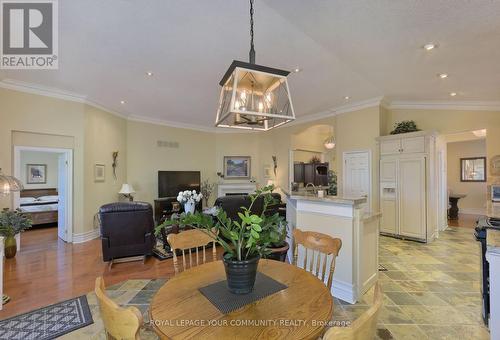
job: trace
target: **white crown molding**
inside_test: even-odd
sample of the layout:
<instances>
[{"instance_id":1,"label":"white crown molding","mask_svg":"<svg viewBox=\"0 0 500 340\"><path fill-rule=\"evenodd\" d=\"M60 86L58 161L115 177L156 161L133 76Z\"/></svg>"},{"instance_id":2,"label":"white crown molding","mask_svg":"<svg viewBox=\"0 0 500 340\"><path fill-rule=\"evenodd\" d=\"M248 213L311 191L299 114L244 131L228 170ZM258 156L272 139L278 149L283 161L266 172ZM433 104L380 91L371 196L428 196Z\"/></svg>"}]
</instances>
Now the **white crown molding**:
<instances>
[{"instance_id":1,"label":"white crown molding","mask_svg":"<svg viewBox=\"0 0 500 340\"><path fill-rule=\"evenodd\" d=\"M389 109L406 109L429 110L463 110L486 111L500 111L500 101L403 101L393 100L395 101L390 101L387 107Z\"/></svg>"},{"instance_id":2,"label":"white crown molding","mask_svg":"<svg viewBox=\"0 0 500 340\"><path fill-rule=\"evenodd\" d=\"M0 81L0 88L33 94L65 100L75 102L81 103L85 103L87 100L86 96L71 92L62 90L55 88L48 87L36 84L12 79L5 78Z\"/></svg>"},{"instance_id":3,"label":"white crown molding","mask_svg":"<svg viewBox=\"0 0 500 340\"><path fill-rule=\"evenodd\" d=\"M179 128L211 133L217 132L218 128L199 125L186 123L176 122L148 117L131 115L126 118L130 121L160 125L170 127Z\"/></svg>"}]
</instances>

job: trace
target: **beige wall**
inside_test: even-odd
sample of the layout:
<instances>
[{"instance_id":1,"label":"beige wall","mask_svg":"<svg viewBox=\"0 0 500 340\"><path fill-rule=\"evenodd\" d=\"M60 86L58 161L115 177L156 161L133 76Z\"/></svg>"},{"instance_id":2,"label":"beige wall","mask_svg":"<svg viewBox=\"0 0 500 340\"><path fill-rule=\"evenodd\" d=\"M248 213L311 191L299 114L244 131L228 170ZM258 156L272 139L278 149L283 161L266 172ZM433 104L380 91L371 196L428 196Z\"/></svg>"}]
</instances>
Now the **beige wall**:
<instances>
[{"instance_id":1,"label":"beige wall","mask_svg":"<svg viewBox=\"0 0 500 340\"><path fill-rule=\"evenodd\" d=\"M21 177L19 178L22 182L25 189L58 188L58 162L59 154L50 152L30 151L21 151ZM46 165L46 184L28 184L27 181L27 164L42 164Z\"/></svg>"},{"instance_id":2,"label":"beige wall","mask_svg":"<svg viewBox=\"0 0 500 340\"><path fill-rule=\"evenodd\" d=\"M127 182L127 122L126 120L86 104L84 109L85 117L84 133L85 135L84 150L84 158L85 162L84 175L85 194L84 198L85 214L84 224L87 230L91 230L94 225L94 216L97 212L100 206L107 203L116 202L118 199L118 193L122 184ZM105 164L105 182L94 182L94 170L95 164ZM112 160L112 152L118 151L116 174L116 178L113 177Z\"/></svg>"},{"instance_id":3,"label":"beige wall","mask_svg":"<svg viewBox=\"0 0 500 340\"><path fill-rule=\"evenodd\" d=\"M483 129L487 129L486 146L486 151L488 160L496 155L500 155L500 112L490 111L450 110L423 110L407 109L403 110L400 109L396 110L388 110L386 125L387 132L392 130L394 123L404 120L414 120L419 128L423 130L436 130L441 134L448 134ZM488 182L499 182L500 179L488 175Z\"/></svg>"},{"instance_id":4,"label":"beige wall","mask_svg":"<svg viewBox=\"0 0 500 340\"><path fill-rule=\"evenodd\" d=\"M484 182L461 182L460 179L461 175L460 158L471 157L486 157L486 144L485 140L472 140L474 141L455 142L447 144L447 180L448 188L452 193L465 194L468 196L459 200L459 207L463 212L478 213L484 213L487 201L487 184Z\"/></svg>"},{"instance_id":5,"label":"beige wall","mask_svg":"<svg viewBox=\"0 0 500 340\"><path fill-rule=\"evenodd\" d=\"M136 200L145 201L151 203L158 197L157 171L162 170L182 170L201 171L202 180L207 179L214 181L216 176L215 161L215 134L146 123L131 121L127 121L127 178L137 192L135 196ZM178 142L178 148L158 147L157 141Z\"/></svg>"},{"instance_id":6,"label":"beige wall","mask_svg":"<svg viewBox=\"0 0 500 340\"><path fill-rule=\"evenodd\" d=\"M342 194L342 180L343 172L342 165L343 153L349 151L370 150L372 159L371 196L371 210L378 211L379 194L378 190L379 174L379 152L377 143L375 138L380 136L380 111L378 106L376 106L353 112L345 113L336 117L336 127L337 145L336 149L338 162L337 170L338 174L338 185L339 193Z\"/></svg>"},{"instance_id":7,"label":"beige wall","mask_svg":"<svg viewBox=\"0 0 500 340\"><path fill-rule=\"evenodd\" d=\"M126 177L126 127L124 119L115 117L111 114L84 104L4 89L0 89L0 158L0 166L6 174L13 174L13 152L14 146L65 148L73 149L73 233L78 234L93 231L93 217L99 204L114 201L117 197L117 187ZM110 170L111 164L111 154L117 147L121 152L121 164L119 180L115 183L112 179ZM98 160L107 165L107 173L106 183L93 183L93 165ZM12 207L12 197L0 198L0 207Z\"/></svg>"}]
</instances>

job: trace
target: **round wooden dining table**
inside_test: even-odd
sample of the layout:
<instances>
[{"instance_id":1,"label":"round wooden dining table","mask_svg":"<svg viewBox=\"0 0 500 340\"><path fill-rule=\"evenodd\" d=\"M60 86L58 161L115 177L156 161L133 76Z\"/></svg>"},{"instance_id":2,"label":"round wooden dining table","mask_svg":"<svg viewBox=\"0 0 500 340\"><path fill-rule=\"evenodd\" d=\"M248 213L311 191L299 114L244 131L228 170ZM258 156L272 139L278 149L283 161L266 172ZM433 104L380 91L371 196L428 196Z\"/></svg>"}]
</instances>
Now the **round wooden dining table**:
<instances>
[{"instance_id":1,"label":"round wooden dining table","mask_svg":"<svg viewBox=\"0 0 500 340\"><path fill-rule=\"evenodd\" d=\"M150 323L160 338L173 339L312 339L318 338L331 319L333 311L333 299L328 289L318 278L302 269L286 263L272 260L259 260L258 271L286 285L287 288L227 314L220 312L198 289L226 279L223 261L210 262L184 271L165 283L153 298L150 307Z\"/></svg>"}]
</instances>

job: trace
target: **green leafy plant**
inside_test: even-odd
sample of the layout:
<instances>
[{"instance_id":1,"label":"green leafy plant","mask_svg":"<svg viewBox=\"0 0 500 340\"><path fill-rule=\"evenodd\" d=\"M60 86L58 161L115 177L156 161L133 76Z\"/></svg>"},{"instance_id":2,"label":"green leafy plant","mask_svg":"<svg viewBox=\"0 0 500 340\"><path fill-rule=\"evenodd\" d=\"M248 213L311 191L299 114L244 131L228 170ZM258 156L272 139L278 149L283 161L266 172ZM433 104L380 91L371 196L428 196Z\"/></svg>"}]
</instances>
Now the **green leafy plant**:
<instances>
[{"instance_id":1,"label":"green leafy plant","mask_svg":"<svg viewBox=\"0 0 500 340\"><path fill-rule=\"evenodd\" d=\"M336 196L337 194L337 176L334 170L329 170L327 175L328 187L329 187L328 190L329 195Z\"/></svg>"},{"instance_id":2,"label":"green leafy plant","mask_svg":"<svg viewBox=\"0 0 500 340\"><path fill-rule=\"evenodd\" d=\"M241 261L249 259L259 255L264 256L270 253L269 246L275 242L278 242L281 235L279 232L285 220L276 213L271 215L268 210L269 206L277 203L271 194L275 187L271 185L258 190L254 194L250 195L250 203L249 207L241 207L238 213L239 221L232 220L228 218L226 213L223 209L218 209L213 216L196 212L193 214L182 214L167 220L156 228L155 233L160 234L162 229L172 225L179 225L179 229L188 226L202 230L210 236L225 249L225 258ZM263 207L261 215L252 214L252 209L258 197L262 195L263 203Z\"/></svg>"},{"instance_id":3,"label":"green leafy plant","mask_svg":"<svg viewBox=\"0 0 500 340\"><path fill-rule=\"evenodd\" d=\"M0 235L7 237L12 237L21 232L32 227L32 222L29 217L19 209L13 210L6 208L0 213Z\"/></svg>"},{"instance_id":4,"label":"green leafy plant","mask_svg":"<svg viewBox=\"0 0 500 340\"><path fill-rule=\"evenodd\" d=\"M417 127L416 123L412 120L407 120L409 121L404 121L397 123L395 123L394 128L394 130L390 132L391 135L420 131Z\"/></svg>"}]
</instances>

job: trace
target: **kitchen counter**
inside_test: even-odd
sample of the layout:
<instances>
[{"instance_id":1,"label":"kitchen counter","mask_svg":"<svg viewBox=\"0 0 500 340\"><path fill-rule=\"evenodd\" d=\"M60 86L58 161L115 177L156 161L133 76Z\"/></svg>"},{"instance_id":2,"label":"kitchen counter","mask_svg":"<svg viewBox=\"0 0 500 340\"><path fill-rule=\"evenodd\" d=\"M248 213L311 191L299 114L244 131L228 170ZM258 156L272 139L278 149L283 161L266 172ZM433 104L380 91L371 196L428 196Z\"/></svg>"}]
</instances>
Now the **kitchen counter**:
<instances>
[{"instance_id":1,"label":"kitchen counter","mask_svg":"<svg viewBox=\"0 0 500 340\"><path fill-rule=\"evenodd\" d=\"M287 204L287 220L290 228L289 243L293 245L292 236L295 228L305 231L319 232L335 238L340 238L342 242L342 247L337 258L335 270L333 277L332 294L336 297L353 304L360 299L363 295L378 280L378 245L380 213L365 212L367 199L363 197L326 196L321 198L309 193L284 191ZM298 259L299 267L305 258L305 253L302 247L299 247ZM293 258L292 254L294 247L290 247L289 259Z\"/></svg>"},{"instance_id":2,"label":"kitchen counter","mask_svg":"<svg viewBox=\"0 0 500 340\"><path fill-rule=\"evenodd\" d=\"M304 200L326 202L330 202L339 204L350 205L356 206L367 202L367 199L364 197L352 197L334 196L326 195L320 199L316 194L300 192L291 192L282 189L286 196L291 199L298 200Z\"/></svg>"},{"instance_id":3,"label":"kitchen counter","mask_svg":"<svg viewBox=\"0 0 500 340\"><path fill-rule=\"evenodd\" d=\"M500 202L496 202L488 201L487 206L487 211L486 215L491 218L500 218Z\"/></svg>"}]
</instances>

